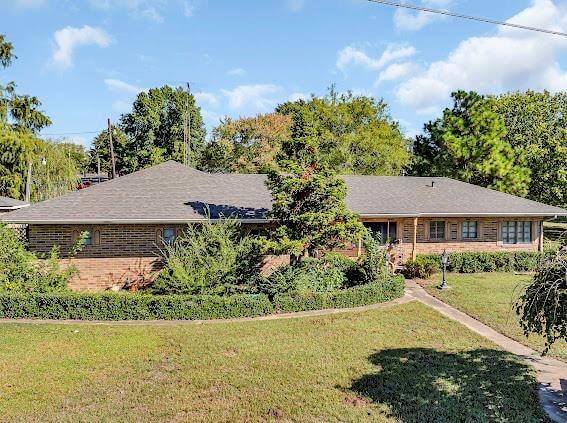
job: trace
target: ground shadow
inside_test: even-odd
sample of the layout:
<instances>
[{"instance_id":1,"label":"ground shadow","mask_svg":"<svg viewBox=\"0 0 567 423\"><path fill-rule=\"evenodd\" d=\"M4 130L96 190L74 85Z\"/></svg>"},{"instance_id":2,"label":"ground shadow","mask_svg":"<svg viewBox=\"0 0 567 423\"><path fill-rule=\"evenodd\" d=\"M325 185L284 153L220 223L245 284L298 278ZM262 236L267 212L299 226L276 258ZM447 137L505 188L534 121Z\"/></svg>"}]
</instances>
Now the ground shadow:
<instances>
[{"instance_id":1,"label":"ground shadow","mask_svg":"<svg viewBox=\"0 0 567 423\"><path fill-rule=\"evenodd\" d=\"M385 350L372 355L369 359L377 368L376 373L364 376L353 383L350 389L360 396L389 406L391 416L402 422L534 422L547 421L538 403L536 378L530 367L511 354L499 350L481 349L456 353L441 352L431 349L419 348Z\"/></svg>"},{"instance_id":2,"label":"ground shadow","mask_svg":"<svg viewBox=\"0 0 567 423\"><path fill-rule=\"evenodd\" d=\"M192 201L185 203L185 204L191 207L196 212L203 216L209 216L213 219L217 219L222 217L227 218L254 219L264 219L268 209L264 208L241 207L230 205L217 204L200 202L201 201Z\"/></svg>"}]
</instances>

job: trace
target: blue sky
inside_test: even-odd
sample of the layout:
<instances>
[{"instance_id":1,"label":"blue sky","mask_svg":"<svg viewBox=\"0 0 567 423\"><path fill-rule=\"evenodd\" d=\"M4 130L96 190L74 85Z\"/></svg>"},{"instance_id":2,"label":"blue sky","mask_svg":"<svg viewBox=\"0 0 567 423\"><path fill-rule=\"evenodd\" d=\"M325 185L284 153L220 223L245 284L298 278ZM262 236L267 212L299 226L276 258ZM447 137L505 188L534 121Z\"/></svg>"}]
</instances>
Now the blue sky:
<instances>
[{"instance_id":1,"label":"blue sky","mask_svg":"<svg viewBox=\"0 0 567 423\"><path fill-rule=\"evenodd\" d=\"M384 98L390 107L391 113L409 135L419 132L424 122L436 116L448 104L450 91L462 88L491 93L530 88L555 91L567 89L567 38L524 31L396 9L359 0L29 0L0 0L0 30L15 46L18 59L10 69L0 71L0 83L15 79L21 92L38 96L54 123L42 133L66 137L88 146L95 134L88 133L104 129L107 117L117 120L121 113L127 112L136 93L143 89L168 84L177 85L189 80L210 130L222 116L246 116L269 111L279 102L315 93L322 95L333 82L339 91L348 90ZM567 31L567 1L560 0L411 0L417 4L563 31Z\"/></svg>"}]
</instances>

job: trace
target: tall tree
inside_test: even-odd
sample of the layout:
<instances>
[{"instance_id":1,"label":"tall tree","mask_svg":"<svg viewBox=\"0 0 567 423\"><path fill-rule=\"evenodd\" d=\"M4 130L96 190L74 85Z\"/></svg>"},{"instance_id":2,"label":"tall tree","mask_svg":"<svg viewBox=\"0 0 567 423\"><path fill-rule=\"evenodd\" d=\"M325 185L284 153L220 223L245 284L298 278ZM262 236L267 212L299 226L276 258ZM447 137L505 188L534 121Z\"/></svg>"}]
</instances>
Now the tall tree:
<instances>
[{"instance_id":1,"label":"tall tree","mask_svg":"<svg viewBox=\"0 0 567 423\"><path fill-rule=\"evenodd\" d=\"M283 142L290 137L292 120L290 116L274 113L268 114L261 114L254 117L236 119L226 118L220 125L213 129L212 138L205 148L200 167L207 171L218 172L264 173L277 164L275 159Z\"/></svg>"},{"instance_id":2,"label":"tall tree","mask_svg":"<svg viewBox=\"0 0 567 423\"><path fill-rule=\"evenodd\" d=\"M12 81L4 85L0 85L0 122L10 126L13 130L28 130L34 133L51 124L51 120L42 112L39 110L41 103L37 97L26 95L18 95L16 92L16 83ZM0 67L4 68L9 67L15 58L13 45L5 39L4 35L0 34Z\"/></svg>"},{"instance_id":3,"label":"tall tree","mask_svg":"<svg viewBox=\"0 0 567 423\"><path fill-rule=\"evenodd\" d=\"M314 120L313 111L306 109L297 112L295 118L300 125L295 125L290 138L282 143L281 151L278 156L279 171L272 170L268 175L267 185L274 199L270 216L278 221L279 225L274 235L277 241L292 247L292 252L297 259L301 253L312 256L320 249L330 249L350 241L355 240L363 234L364 229L356 214L349 211L345 205L346 187L345 180L336 175L325 161L321 160L320 151L321 140L316 134L316 128L311 124Z\"/></svg>"},{"instance_id":4,"label":"tall tree","mask_svg":"<svg viewBox=\"0 0 567 423\"><path fill-rule=\"evenodd\" d=\"M15 82L9 82L5 85L0 85L0 194L19 199L24 199L28 167L32 164L31 197L32 201L37 201L59 195L76 187L78 171L75 161L71 159L71 146L66 147L56 143L40 140L35 134L43 128L51 124L50 119L39 110L41 103L36 97L27 95L17 95ZM15 58L13 45L7 41L4 36L0 34L0 67L9 67Z\"/></svg>"},{"instance_id":5,"label":"tall tree","mask_svg":"<svg viewBox=\"0 0 567 423\"><path fill-rule=\"evenodd\" d=\"M415 158L412 173L422 176L447 176L478 185L518 195L525 195L530 180L529 169L525 167L523 157L519 156L506 139L507 132L504 120L492 109L490 100L474 92L459 91L452 94L454 102L452 109L445 109L442 118L427 123L424 128L425 135L417 137L414 147Z\"/></svg>"},{"instance_id":6,"label":"tall tree","mask_svg":"<svg viewBox=\"0 0 567 423\"><path fill-rule=\"evenodd\" d=\"M344 174L399 175L410 162L409 142L402 133L398 124L390 116L385 101L366 96L357 96L350 92L338 94L332 86L325 97L312 97L308 100L301 100L280 104L275 111L293 118L292 130L296 133L304 133L309 130L319 141L318 153L322 162L338 173ZM310 122L305 122L305 116L309 116Z\"/></svg>"},{"instance_id":7,"label":"tall tree","mask_svg":"<svg viewBox=\"0 0 567 423\"><path fill-rule=\"evenodd\" d=\"M175 89L169 86L164 86L139 93L133 104L131 113L123 114L118 125L125 135L126 139L119 139L117 145L119 150L121 146L120 142L125 141L124 147L120 152L116 152L117 162L123 162L122 173L130 173L172 159L182 162L184 157L184 135L185 115L188 114L187 125L190 129L191 153L191 165L196 166L200 161L200 156L204 147L205 135L205 129L200 109L196 104L193 95L183 89ZM95 145L90 156L98 156L105 162L109 161L109 155L107 150L97 150L97 146L106 145L95 141ZM98 138L105 136L101 133Z\"/></svg>"},{"instance_id":8,"label":"tall tree","mask_svg":"<svg viewBox=\"0 0 567 423\"><path fill-rule=\"evenodd\" d=\"M514 149L518 156L524 157L526 166L531 170L531 180L528 190L527 198L562 207L567 207L567 92L552 94L546 91L542 92L527 91L510 93L491 98L494 111L504 120L507 130L504 138Z\"/></svg>"}]
</instances>

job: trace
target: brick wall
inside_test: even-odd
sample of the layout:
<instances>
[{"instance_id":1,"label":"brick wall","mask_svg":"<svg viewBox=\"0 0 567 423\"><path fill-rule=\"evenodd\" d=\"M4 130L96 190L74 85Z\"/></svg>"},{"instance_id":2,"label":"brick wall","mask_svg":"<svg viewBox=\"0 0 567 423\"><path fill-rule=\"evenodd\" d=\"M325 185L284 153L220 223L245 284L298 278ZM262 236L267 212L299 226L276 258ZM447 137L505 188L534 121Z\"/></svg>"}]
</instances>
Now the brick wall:
<instances>
[{"instance_id":1,"label":"brick wall","mask_svg":"<svg viewBox=\"0 0 567 423\"><path fill-rule=\"evenodd\" d=\"M45 254L55 245L59 246L63 258L62 265L68 265L67 257L74 241L82 231L88 230L93 232L93 244L85 247L72 261L81 274L71 282L71 287L80 290L100 290L116 285L122 285L127 281L139 281L143 283L153 280L160 268L159 252L163 245L161 239L164 228L174 228L177 235L181 233L186 225L156 225L138 224L129 225L29 225L28 232L30 249L36 253ZM501 241L501 223L507 219L493 218L477 218L471 219L479 222L479 238L475 240L465 240L461 238L462 224L466 219L433 219L446 221L445 233L447 238L442 241L433 241L429 239L429 219L419 218L417 229L416 254L440 253L445 249L450 252L461 251L514 251L521 250L538 251L540 236L541 218L519 219L532 221L532 242L528 244L506 245ZM395 251L401 263L412 257L413 219L393 219L397 224L397 238L401 241ZM279 263L286 262L289 258L268 257L266 261L267 272ZM343 251L345 255L354 256L358 255L358 245L354 243Z\"/></svg>"}]
</instances>

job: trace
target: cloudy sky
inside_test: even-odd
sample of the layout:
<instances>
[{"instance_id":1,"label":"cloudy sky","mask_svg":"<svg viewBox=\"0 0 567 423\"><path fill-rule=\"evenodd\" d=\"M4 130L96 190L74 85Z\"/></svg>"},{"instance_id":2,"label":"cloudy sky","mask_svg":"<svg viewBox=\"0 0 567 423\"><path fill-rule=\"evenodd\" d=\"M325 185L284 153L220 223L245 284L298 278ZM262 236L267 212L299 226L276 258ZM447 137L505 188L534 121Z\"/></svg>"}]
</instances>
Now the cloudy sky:
<instances>
[{"instance_id":1,"label":"cloudy sky","mask_svg":"<svg viewBox=\"0 0 567 423\"><path fill-rule=\"evenodd\" d=\"M0 30L15 46L18 59L10 69L0 71L0 84L15 79L21 92L39 96L53 123L43 134L69 137L88 146L95 132L105 127L107 117L117 120L121 113L127 112L135 95L141 90L165 84L178 85L190 82L209 129L223 116L245 116L272 110L278 102L323 93L334 82L340 92L348 90L384 98L390 106L392 115L410 135L420 132L424 122L438 115L449 103L450 92L459 89L473 89L487 94L526 88L555 91L567 89L567 38L392 8L362 0L112 0L0 0ZM527 25L567 32L567 0L412 0L413 3Z\"/></svg>"}]
</instances>

